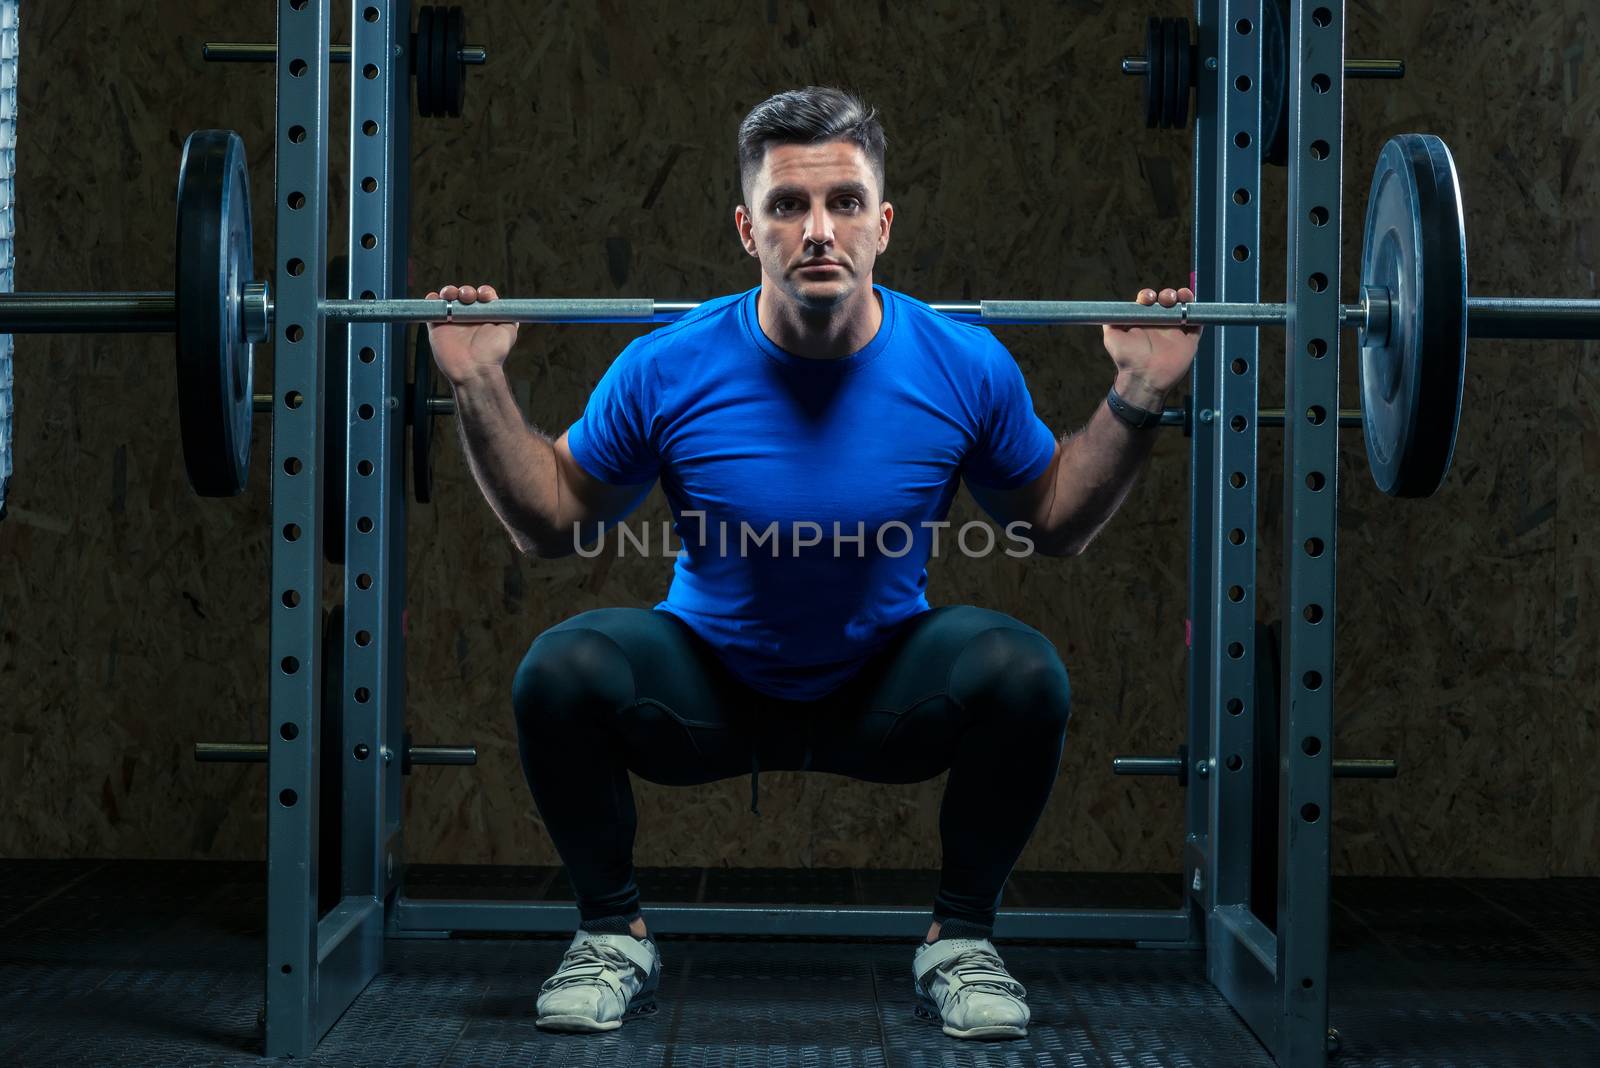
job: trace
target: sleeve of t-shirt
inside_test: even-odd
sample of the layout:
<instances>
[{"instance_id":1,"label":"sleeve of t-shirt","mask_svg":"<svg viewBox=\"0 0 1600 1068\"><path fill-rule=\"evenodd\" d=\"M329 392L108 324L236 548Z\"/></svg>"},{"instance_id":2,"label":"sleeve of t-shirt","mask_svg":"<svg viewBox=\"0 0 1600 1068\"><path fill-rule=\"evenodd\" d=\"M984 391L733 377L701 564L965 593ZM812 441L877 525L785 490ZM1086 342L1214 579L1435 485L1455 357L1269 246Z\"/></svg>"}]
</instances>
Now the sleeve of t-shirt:
<instances>
[{"instance_id":1,"label":"sleeve of t-shirt","mask_svg":"<svg viewBox=\"0 0 1600 1068\"><path fill-rule=\"evenodd\" d=\"M985 488L1012 489L1037 479L1048 467L1056 446L1055 434L1036 413L1021 370L1012 355L996 341L989 351L988 370L982 395L982 423L976 444L965 459L962 476L971 483Z\"/></svg>"},{"instance_id":2,"label":"sleeve of t-shirt","mask_svg":"<svg viewBox=\"0 0 1600 1068\"><path fill-rule=\"evenodd\" d=\"M659 397L650 347L641 344L643 337L630 344L608 368L589 397L584 413L567 430L568 446L579 465L592 476L613 486L650 482L658 476L660 461L653 432Z\"/></svg>"}]
</instances>

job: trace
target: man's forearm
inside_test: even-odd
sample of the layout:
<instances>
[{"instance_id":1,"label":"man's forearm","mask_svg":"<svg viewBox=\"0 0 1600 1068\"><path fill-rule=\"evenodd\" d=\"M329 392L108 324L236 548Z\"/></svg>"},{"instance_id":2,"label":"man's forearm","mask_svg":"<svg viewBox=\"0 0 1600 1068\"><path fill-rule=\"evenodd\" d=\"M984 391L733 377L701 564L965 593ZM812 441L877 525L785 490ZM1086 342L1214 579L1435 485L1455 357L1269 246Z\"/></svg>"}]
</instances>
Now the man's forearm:
<instances>
[{"instance_id":1,"label":"man's forearm","mask_svg":"<svg viewBox=\"0 0 1600 1068\"><path fill-rule=\"evenodd\" d=\"M1080 553L1112 517L1122 503L1151 452L1158 432L1155 428L1135 429L1113 414L1102 399L1085 427L1063 441L1047 525L1048 539L1066 553ZM1140 382L1119 378L1116 383L1117 392L1129 405L1157 412L1165 405L1165 395Z\"/></svg>"},{"instance_id":2,"label":"man's forearm","mask_svg":"<svg viewBox=\"0 0 1600 1068\"><path fill-rule=\"evenodd\" d=\"M552 440L527 425L502 371L471 382L455 386L456 421L468 465L483 494L521 552L541 552L541 547L554 545L563 532L558 529L560 509L560 484Z\"/></svg>"}]
</instances>

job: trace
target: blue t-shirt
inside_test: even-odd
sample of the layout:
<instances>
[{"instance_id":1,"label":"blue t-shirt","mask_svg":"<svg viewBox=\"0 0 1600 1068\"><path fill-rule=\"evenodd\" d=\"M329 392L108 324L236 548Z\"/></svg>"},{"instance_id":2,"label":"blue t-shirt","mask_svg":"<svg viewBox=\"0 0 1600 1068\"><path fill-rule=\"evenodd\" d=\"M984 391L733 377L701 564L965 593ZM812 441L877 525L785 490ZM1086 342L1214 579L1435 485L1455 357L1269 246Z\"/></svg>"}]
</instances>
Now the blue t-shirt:
<instances>
[{"instance_id":1,"label":"blue t-shirt","mask_svg":"<svg viewBox=\"0 0 1600 1068\"><path fill-rule=\"evenodd\" d=\"M815 360L783 351L765 336L756 317L759 288L707 302L679 321L636 339L611 363L567 437L572 455L591 476L613 485L649 483L659 477L673 513L677 544L649 550L679 553L667 598L654 607L677 616L714 647L733 674L764 694L800 702L824 696L848 679L907 620L928 610L926 564L937 536L941 555L954 551L956 530L929 526L945 520L961 478L983 487L1011 489L1041 477L1053 455L1056 437L1038 416L1016 361L987 329L954 321L913 298L879 286L882 326L867 346L844 358Z\"/></svg>"}]
</instances>

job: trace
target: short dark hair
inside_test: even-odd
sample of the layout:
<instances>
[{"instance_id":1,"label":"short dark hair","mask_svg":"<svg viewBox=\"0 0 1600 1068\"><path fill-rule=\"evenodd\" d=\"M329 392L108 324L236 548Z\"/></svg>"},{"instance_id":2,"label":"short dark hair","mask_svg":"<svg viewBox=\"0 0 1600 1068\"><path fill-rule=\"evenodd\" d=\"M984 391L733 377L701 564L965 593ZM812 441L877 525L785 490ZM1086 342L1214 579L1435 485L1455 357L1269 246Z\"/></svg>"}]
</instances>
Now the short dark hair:
<instances>
[{"instance_id":1,"label":"short dark hair","mask_svg":"<svg viewBox=\"0 0 1600 1068\"><path fill-rule=\"evenodd\" d=\"M886 138L876 110L854 94L832 87L809 86L777 93L753 108L741 122L738 133L738 160L741 188L747 198L770 144L817 144L846 140L862 149L876 178L880 199L885 191L884 165Z\"/></svg>"}]
</instances>

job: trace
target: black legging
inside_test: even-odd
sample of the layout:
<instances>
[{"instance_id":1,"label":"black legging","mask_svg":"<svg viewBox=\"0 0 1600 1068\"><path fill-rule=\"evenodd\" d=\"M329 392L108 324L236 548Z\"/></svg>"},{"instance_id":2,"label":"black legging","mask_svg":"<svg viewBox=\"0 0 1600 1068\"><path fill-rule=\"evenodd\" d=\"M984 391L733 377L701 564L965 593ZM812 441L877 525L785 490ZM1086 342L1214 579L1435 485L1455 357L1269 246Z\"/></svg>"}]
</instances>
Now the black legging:
<instances>
[{"instance_id":1,"label":"black legging","mask_svg":"<svg viewBox=\"0 0 1600 1068\"><path fill-rule=\"evenodd\" d=\"M637 608L606 608L582 612L537 637L515 675L513 694L523 766L537 807L571 878L583 922L637 913L640 903L633 865L636 812L628 771L664 785L695 785L766 769L823 771L881 783L914 783L951 770L939 815L944 862L933 917L992 925L1005 882L1034 828L1057 776L1069 713L1068 675L1049 639L1006 614L970 606L943 606L914 617L847 682L823 698L803 703L768 697L734 678L707 643L670 612Z\"/></svg>"}]
</instances>

